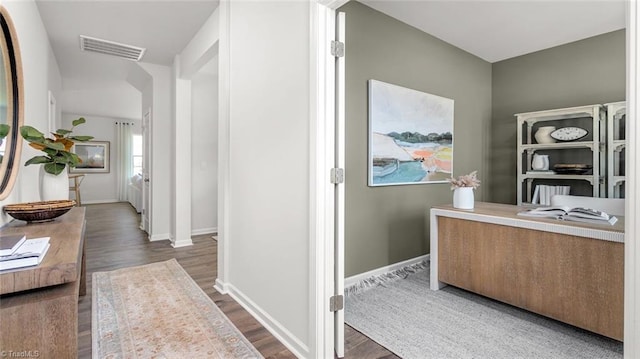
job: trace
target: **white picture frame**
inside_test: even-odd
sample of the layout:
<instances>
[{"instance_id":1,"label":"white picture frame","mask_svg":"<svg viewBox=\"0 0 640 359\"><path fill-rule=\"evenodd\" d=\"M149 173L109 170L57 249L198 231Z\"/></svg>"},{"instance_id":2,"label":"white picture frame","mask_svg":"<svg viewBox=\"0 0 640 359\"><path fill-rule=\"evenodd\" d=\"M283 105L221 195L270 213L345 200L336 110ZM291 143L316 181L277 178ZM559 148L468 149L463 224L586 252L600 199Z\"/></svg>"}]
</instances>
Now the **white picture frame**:
<instances>
[{"instance_id":1,"label":"white picture frame","mask_svg":"<svg viewBox=\"0 0 640 359\"><path fill-rule=\"evenodd\" d=\"M85 142L76 142L72 148L72 152L79 156L82 161L78 166L69 169L69 173L110 173L110 141L87 141Z\"/></svg>"},{"instance_id":2,"label":"white picture frame","mask_svg":"<svg viewBox=\"0 0 640 359\"><path fill-rule=\"evenodd\" d=\"M368 186L382 186L448 182L452 175L453 157L454 100L431 94L371 79L368 83L369 95Z\"/></svg>"}]
</instances>

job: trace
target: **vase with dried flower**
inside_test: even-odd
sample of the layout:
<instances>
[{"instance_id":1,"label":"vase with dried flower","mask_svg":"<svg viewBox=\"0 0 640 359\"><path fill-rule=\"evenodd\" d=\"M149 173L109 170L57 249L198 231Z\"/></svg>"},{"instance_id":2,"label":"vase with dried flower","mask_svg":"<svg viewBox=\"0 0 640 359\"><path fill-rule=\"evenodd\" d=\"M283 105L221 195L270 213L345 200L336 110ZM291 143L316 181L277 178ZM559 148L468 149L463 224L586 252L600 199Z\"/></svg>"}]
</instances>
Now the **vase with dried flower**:
<instances>
[{"instance_id":1,"label":"vase with dried flower","mask_svg":"<svg viewBox=\"0 0 640 359\"><path fill-rule=\"evenodd\" d=\"M473 190L479 187L480 181L477 177L477 171L474 171L468 174L460 176L456 178L451 178L449 181L451 185L451 189L453 190L453 207L460 209L474 209L474 194Z\"/></svg>"}]
</instances>

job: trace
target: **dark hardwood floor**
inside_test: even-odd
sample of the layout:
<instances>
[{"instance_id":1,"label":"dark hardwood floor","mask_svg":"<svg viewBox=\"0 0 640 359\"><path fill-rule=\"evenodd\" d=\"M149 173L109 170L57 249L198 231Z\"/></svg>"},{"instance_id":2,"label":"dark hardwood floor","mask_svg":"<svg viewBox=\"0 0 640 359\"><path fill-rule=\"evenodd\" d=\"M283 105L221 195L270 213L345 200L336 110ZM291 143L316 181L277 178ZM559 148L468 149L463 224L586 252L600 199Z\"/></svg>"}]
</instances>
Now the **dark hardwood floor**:
<instances>
[{"instance_id":1,"label":"dark hardwood floor","mask_svg":"<svg viewBox=\"0 0 640 359\"><path fill-rule=\"evenodd\" d=\"M138 228L139 217L128 203L86 205L86 237L87 295L81 298L79 304L79 336L78 340L79 358L91 358L92 343L91 338L91 273L98 271L108 271L120 268L141 265L176 258L181 265L227 316L264 357L273 359L296 358L293 354L245 310L229 296L218 293L213 287L215 281L217 268L217 245L210 235L194 236L194 246L178 248L171 247L168 241L148 242L145 233Z\"/></svg>"},{"instance_id":2,"label":"dark hardwood floor","mask_svg":"<svg viewBox=\"0 0 640 359\"><path fill-rule=\"evenodd\" d=\"M400 357L394 354L385 348L351 327L345 324L345 358L380 359L401 359Z\"/></svg>"},{"instance_id":3,"label":"dark hardwood floor","mask_svg":"<svg viewBox=\"0 0 640 359\"><path fill-rule=\"evenodd\" d=\"M92 283L91 274L97 271L105 271L163 261L175 258L203 290L229 318L250 342L268 359L295 358L295 356L243 308L229 296L220 294L213 288L217 270L217 243L208 235L197 236L193 237L194 246L178 248L171 247L168 241L149 242L145 233L138 228L139 217L128 203L86 205L86 237L87 295L81 298L79 304L79 335L78 340L79 358L91 358L92 351L91 330L91 287ZM381 359L400 358L349 326L345 326L345 344L346 358Z\"/></svg>"}]
</instances>

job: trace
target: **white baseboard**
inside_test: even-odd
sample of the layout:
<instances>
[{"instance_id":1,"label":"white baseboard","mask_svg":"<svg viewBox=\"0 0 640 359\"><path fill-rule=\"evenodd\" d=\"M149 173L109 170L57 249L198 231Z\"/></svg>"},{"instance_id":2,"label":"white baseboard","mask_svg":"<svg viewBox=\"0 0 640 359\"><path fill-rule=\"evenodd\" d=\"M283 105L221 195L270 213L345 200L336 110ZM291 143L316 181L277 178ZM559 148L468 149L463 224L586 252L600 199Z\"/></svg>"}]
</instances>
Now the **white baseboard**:
<instances>
[{"instance_id":1,"label":"white baseboard","mask_svg":"<svg viewBox=\"0 0 640 359\"><path fill-rule=\"evenodd\" d=\"M187 239L179 241L173 241L171 242L171 246L174 248L178 248L183 247L190 246L194 245L190 237L189 239Z\"/></svg>"},{"instance_id":2,"label":"white baseboard","mask_svg":"<svg viewBox=\"0 0 640 359\"><path fill-rule=\"evenodd\" d=\"M228 284L224 282L223 282L218 278L216 278L215 283L213 287L220 293L224 295L224 294L228 294Z\"/></svg>"},{"instance_id":3,"label":"white baseboard","mask_svg":"<svg viewBox=\"0 0 640 359\"><path fill-rule=\"evenodd\" d=\"M232 285L228 283L224 285L228 290L228 294L235 300L271 333L275 337L293 353L298 358L310 358L310 353L309 348L283 326ZM218 281L216 281L216 285L218 285Z\"/></svg>"},{"instance_id":4,"label":"white baseboard","mask_svg":"<svg viewBox=\"0 0 640 359\"><path fill-rule=\"evenodd\" d=\"M170 239L170 235L169 233L166 233L162 234L154 234L150 236L149 237L149 241L153 241L168 240Z\"/></svg>"},{"instance_id":5,"label":"white baseboard","mask_svg":"<svg viewBox=\"0 0 640 359\"><path fill-rule=\"evenodd\" d=\"M81 201L83 205L88 204L102 204L115 203L122 202L116 199L108 199L106 200L81 200Z\"/></svg>"},{"instance_id":6,"label":"white baseboard","mask_svg":"<svg viewBox=\"0 0 640 359\"><path fill-rule=\"evenodd\" d=\"M382 275L409 266L420 263L430 258L430 254L428 254L413 258L400 262L383 267L378 268L370 271L352 276L345 279L345 288L350 287L368 278Z\"/></svg>"},{"instance_id":7,"label":"white baseboard","mask_svg":"<svg viewBox=\"0 0 640 359\"><path fill-rule=\"evenodd\" d=\"M193 229L192 228L191 235L193 236L200 235L217 233L217 227L210 227L212 228Z\"/></svg>"}]
</instances>

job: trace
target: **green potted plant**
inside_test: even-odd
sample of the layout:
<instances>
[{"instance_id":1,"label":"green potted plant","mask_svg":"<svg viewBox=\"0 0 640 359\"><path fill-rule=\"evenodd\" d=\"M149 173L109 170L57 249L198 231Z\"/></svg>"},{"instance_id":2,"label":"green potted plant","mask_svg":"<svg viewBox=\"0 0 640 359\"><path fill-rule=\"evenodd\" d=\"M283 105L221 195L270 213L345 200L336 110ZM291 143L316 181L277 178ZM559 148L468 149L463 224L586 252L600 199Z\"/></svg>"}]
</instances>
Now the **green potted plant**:
<instances>
[{"instance_id":1,"label":"green potted plant","mask_svg":"<svg viewBox=\"0 0 640 359\"><path fill-rule=\"evenodd\" d=\"M70 151L76 141L83 142L93 139L93 136L84 136L72 135L74 128L86 122L85 118L81 117L72 122L72 129L59 129L55 132L51 133L52 137L47 137L41 132L31 126L22 126L20 129L21 136L28 142L30 147L44 152L44 155L35 156L25 162L25 166L36 164L42 164L40 187L41 185L41 197L44 201L49 200L68 199L68 175L66 170L67 166L71 168L79 165L83 161L75 154Z\"/></svg>"},{"instance_id":2,"label":"green potted plant","mask_svg":"<svg viewBox=\"0 0 640 359\"><path fill-rule=\"evenodd\" d=\"M68 130L64 129L59 129L52 134L54 138L46 138L43 133L30 126L22 126L20 129L22 137L29 142L30 146L45 153L45 155L35 156L26 162L25 166L33 164L44 164L44 170L48 173L55 175L59 175L67 166L71 167L75 167L82 162L78 156L70 151L75 142L73 141L85 142L94 138L91 136L79 136L71 135L75 127L86 122L85 118L81 117L72 122L72 128Z\"/></svg>"}]
</instances>

